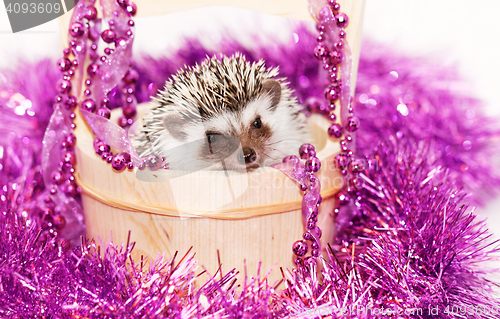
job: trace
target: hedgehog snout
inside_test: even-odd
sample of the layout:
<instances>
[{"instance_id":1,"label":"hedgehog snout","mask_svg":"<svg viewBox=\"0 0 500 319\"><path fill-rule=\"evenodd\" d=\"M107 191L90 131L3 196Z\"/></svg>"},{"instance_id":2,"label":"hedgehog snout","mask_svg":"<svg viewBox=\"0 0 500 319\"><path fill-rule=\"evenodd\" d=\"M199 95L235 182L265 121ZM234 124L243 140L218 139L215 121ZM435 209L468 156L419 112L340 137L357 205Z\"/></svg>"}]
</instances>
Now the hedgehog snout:
<instances>
[{"instance_id":1,"label":"hedgehog snout","mask_svg":"<svg viewBox=\"0 0 500 319\"><path fill-rule=\"evenodd\" d=\"M257 156L256 152L252 149L248 147L245 147L239 155L243 157L241 158L240 159L242 163L244 161L246 165L252 164L253 163L257 160Z\"/></svg>"}]
</instances>

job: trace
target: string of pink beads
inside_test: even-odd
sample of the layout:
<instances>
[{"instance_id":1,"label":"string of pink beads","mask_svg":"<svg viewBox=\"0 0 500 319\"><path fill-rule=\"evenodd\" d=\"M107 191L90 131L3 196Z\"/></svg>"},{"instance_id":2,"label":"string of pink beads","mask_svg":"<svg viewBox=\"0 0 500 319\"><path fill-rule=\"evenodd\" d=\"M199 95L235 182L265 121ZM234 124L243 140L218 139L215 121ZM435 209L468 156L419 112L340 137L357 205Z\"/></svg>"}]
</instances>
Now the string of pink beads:
<instances>
[{"instance_id":1,"label":"string of pink beads","mask_svg":"<svg viewBox=\"0 0 500 319\"><path fill-rule=\"evenodd\" d=\"M88 56L91 61L86 71L88 77L83 83L85 87L83 93L85 98L79 106L86 110L109 119L110 118L109 99L105 97L101 100L98 108L92 93L92 86L94 78L99 75L98 71L99 67L98 60L105 61L107 56L115 51L109 47L104 49L105 56L100 56L97 52L99 36L97 17L97 10L94 5L95 0L86 0L83 13L78 20L72 22L69 28L68 40L69 48L63 49L63 57L57 61L57 66L63 75L56 85L58 92L54 102L61 107L63 113L72 121L70 127L73 131L76 127L74 120L76 116L74 111L78 105L77 98L70 93L75 87L72 82L76 71L82 61L86 48L90 48ZM76 196L81 190L76 184L74 175L75 171L76 157L74 148L76 144L76 136L70 131L61 142L62 154L57 170L51 173L50 195L55 195L59 190L70 196ZM45 198L42 209L42 227L47 230L53 236L57 236L57 231L66 225L64 218L56 213L51 196ZM137 74L134 70L130 69L124 79L124 89L123 96L124 114L127 119L127 125L133 124L131 120L135 114L135 108L136 102L130 87L137 79ZM125 167L133 168L129 154L123 153L112 155L110 147L102 143L96 142L94 144L98 153L117 170L121 170ZM100 36L106 43L118 46L123 44L124 38L116 38L113 20L109 20L110 29L103 31ZM137 8L132 2L124 0L117 0L118 5L131 17L135 15ZM124 36L130 37L134 34L129 30L124 31ZM130 27L135 25L131 19L127 22ZM75 58L70 60L72 54Z\"/></svg>"},{"instance_id":2,"label":"string of pink beads","mask_svg":"<svg viewBox=\"0 0 500 319\"><path fill-rule=\"evenodd\" d=\"M78 59L70 60L69 55L77 56L79 52L83 50L84 45L81 39L88 31L90 22L96 18L97 14L96 8L92 5L86 7L86 14L78 21L73 22L70 26L68 43L70 47L63 50L63 57L57 61L57 67L62 74L61 78L56 85L58 92L54 102L63 109L63 113L67 115L71 122L70 129L75 129L77 125L73 122L76 117L74 111L77 106L77 98L71 94L73 86L71 81L75 74L75 70L79 65ZM76 185L74 175L75 171L76 157L74 150L76 143L76 137L71 131L63 139L60 146L63 150L57 169L51 173L51 185L47 185L50 195L54 195L61 191L70 196L75 196L82 190ZM42 226L51 236L57 236L57 231L64 227L66 222L63 216L57 214L51 196L44 198L44 207L42 207ZM93 47L95 45L96 39L90 39Z\"/></svg>"},{"instance_id":3,"label":"string of pink beads","mask_svg":"<svg viewBox=\"0 0 500 319\"><path fill-rule=\"evenodd\" d=\"M306 218L306 230L303 235L303 240L298 240L293 244L292 249L296 257L295 262L297 265L302 263L302 259L307 253L309 249L308 241L310 242L311 252L311 256L304 259L306 263L313 262L314 258L319 256L321 248L320 241L322 233L320 229L316 224L317 222L318 208L322 200L320 193L321 186L319 180L314 174L320 170L321 166L321 162L316 156L316 152L314 146L306 143L299 148L299 154L300 158L294 155L286 157L282 162L295 164L297 167L301 160L304 160L304 171L305 176L304 180L306 184L301 185L301 190L305 192L302 203L302 213Z\"/></svg>"},{"instance_id":4,"label":"string of pink beads","mask_svg":"<svg viewBox=\"0 0 500 319\"><path fill-rule=\"evenodd\" d=\"M109 45L104 50L104 55L99 57L97 53L97 45L93 42L90 55L91 61L86 70L88 77L85 81L86 89L83 94L89 97L82 102L82 108L88 111L109 119L111 118L110 101L109 97L103 97L100 101L98 106L92 95L91 87L96 76L102 76L99 72L99 63L105 63L110 55L114 53L117 48L126 44L127 38L131 38L133 35L132 29L126 29L134 27L135 23L131 18L124 25L120 25L114 18L108 21L109 28L100 33L100 38ZM118 86L121 94L121 102L123 115L118 118L118 125L123 128L131 126L137 113L135 93L135 84L138 79L138 73L130 67ZM115 154L110 150L112 149L97 137L94 142L94 151L105 161L110 164L114 170L119 171L126 169L132 170L134 167L130 154L124 152ZM115 0L119 7L126 12L129 17L135 16L137 9L136 5L132 2L127 0ZM149 157L142 163L137 164L139 169L144 169L146 166L153 170L159 169L158 163L163 164L160 158L154 155ZM91 36L91 32L88 37L98 39L98 35ZM113 13L117 18L119 13L115 12Z\"/></svg>"},{"instance_id":5,"label":"string of pink beads","mask_svg":"<svg viewBox=\"0 0 500 319\"><path fill-rule=\"evenodd\" d=\"M118 125L123 128L129 127L134 123L134 119L137 113L135 93L135 85L139 76L135 69L129 68L118 87L121 94L122 111L123 115L118 118ZM127 169L132 170L134 167L130 154L126 153L113 154L109 146L99 139L97 137L94 142L94 147L95 151L102 159L111 164L112 168L116 171L121 171ZM132 37L132 32L129 28L124 35L118 34L122 28L115 28L115 22L112 18L109 22L110 29L102 31L101 35L103 41L116 47L122 45L125 40L123 36L128 37ZM167 167L163 159L154 154L149 156L136 166L140 171L147 167L151 170L155 170ZM111 114L109 108L110 100L106 97L101 100L101 106L95 113L109 119ZM117 3L133 17L137 11L136 4L126 0L117 0ZM97 74L99 65L96 62L88 66L87 72L91 78ZM104 49L105 54L109 55L113 53L114 49L108 47ZM127 23L129 27L133 27L135 24L131 18ZM105 55L100 60L105 61Z\"/></svg>"},{"instance_id":6,"label":"string of pink beads","mask_svg":"<svg viewBox=\"0 0 500 319\"><path fill-rule=\"evenodd\" d=\"M344 45L343 39L345 39L346 35L344 28L347 27L349 21L347 16L343 13L339 12L341 6L334 0L329 0L329 5L335 18L336 23L340 30L338 36L340 40L333 45L333 48L328 48L324 42L324 32L325 28L322 24L318 24L317 28L320 33L317 39L318 45L315 50L315 55L319 60L323 62L323 68L329 72L330 86L325 89L325 97L329 103L329 107L330 111L329 118L332 123L327 132L331 138L340 139L341 152L336 158L336 165L341 171L347 182L347 187L342 190L337 194L338 204L343 205L347 204L350 199L349 193L352 193L363 186L363 180L356 175L364 169L364 162L358 159L354 159L354 153L350 146L353 142L352 134L359 128L359 119L353 116L353 109L350 103L348 107L348 115L344 127L340 124L336 123L335 104L338 100L340 96L342 88L342 81L338 78L339 65L342 58L342 49ZM338 206L335 211L338 212ZM344 135L344 139L340 138Z\"/></svg>"},{"instance_id":7,"label":"string of pink beads","mask_svg":"<svg viewBox=\"0 0 500 319\"><path fill-rule=\"evenodd\" d=\"M342 81L339 77L339 70L343 55L344 41L346 34L345 29L349 22L347 15L339 11L341 6L334 0L329 0L328 4L334 16L336 25L340 29L337 40L330 49L326 43L325 27L322 23L317 24L318 35L317 40L318 44L314 51L315 57L323 63L323 67L328 73L329 84L325 90L324 94L329 107L316 107L319 111L328 110L327 114L331 124L327 131L331 138L340 139L341 152L335 159L338 167L351 185L356 188L362 186L362 180L355 175L364 169L362 160L353 160L353 152L348 145L354 141L350 133L355 132L359 126L359 120L353 116L353 110L350 104L348 108L348 116L344 127L336 122L337 118L335 113L336 103L339 99L342 92ZM302 158L307 158L306 168L310 174L308 177L310 184L301 189L308 192L304 195L302 209L303 214L307 216L306 231L303 236L304 240L297 240L291 248L296 256L295 264L303 262L307 263L314 262L314 258L320 255L320 244L321 230L316 226L318 210L321 200L318 188L317 193L312 191L311 184L318 183L316 176L312 174L313 170L307 168L309 164L315 166L319 160L315 156L314 148L308 144L304 144L299 151ZM349 202L349 192L353 192L350 185L344 190L338 193L337 205L343 205ZM311 256L301 260L307 254L309 247L307 241L311 241ZM338 212L338 207L334 210ZM341 139L344 134L345 138Z\"/></svg>"},{"instance_id":8,"label":"string of pink beads","mask_svg":"<svg viewBox=\"0 0 500 319\"><path fill-rule=\"evenodd\" d=\"M330 82L329 86L325 90L324 94L328 104L329 113L328 118L332 123L328 130L328 135L333 138L340 138L343 133L343 129L341 125L336 122L337 118L335 113L336 105L341 93L342 87L342 82L338 76L339 68L342 58L342 49L344 46L343 38L345 40L346 34L343 28L347 27L348 23L348 17L343 13L339 12L341 6L334 0L329 0L330 9L331 9L335 17L337 25L340 29L339 36L340 41L336 42L333 48L328 48L324 42L325 38L324 34L325 30L325 26L319 22L316 29L320 32L317 38L318 45L315 49L315 57L323 63L323 67L328 73L328 78Z\"/></svg>"}]
</instances>

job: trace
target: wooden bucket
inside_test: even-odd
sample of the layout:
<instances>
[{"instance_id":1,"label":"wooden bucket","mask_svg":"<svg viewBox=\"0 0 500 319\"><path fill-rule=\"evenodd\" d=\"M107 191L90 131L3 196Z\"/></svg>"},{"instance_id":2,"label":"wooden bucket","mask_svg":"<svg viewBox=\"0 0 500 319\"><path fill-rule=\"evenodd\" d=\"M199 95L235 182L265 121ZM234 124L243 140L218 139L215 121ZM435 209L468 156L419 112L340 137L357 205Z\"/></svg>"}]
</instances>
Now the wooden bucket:
<instances>
[{"instance_id":1,"label":"wooden bucket","mask_svg":"<svg viewBox=\"0 0 500 319\"><path fill-rule=\"evenodd\" d=\"M192 247L199 263L213 275L219 267L218 250L224 273L235 268L243 274L246 267L247 275L254 276L261 261L261 276L274 268L269 278L271 284L282 278L278 267L293 268L292 244L301 238L305 230L301 214L302 193L297 185L280 171L272 168L261 168L245 174L235 172L213 171L183 172L171 170L144 171L128 170L117 173L94 152L93 143L94 137L88 126L77 111L75 134L77 138L76 152L77 158L76 180L81 189L88 238L100 238L104 244L111 238L115 244L126 243L130 232L130 240L136 242L132 257L136 260L148 256L153 259L163 253L168 259L177 251L182 255ZM321 193L323 198L318 217L318 225L323 231L322 241L323 245L333 238L333 211L335 194L341 187L341 174L335 169L333 159L340 150L338 141L329 139L326 132L330 122L314 114L308 120L322 168L317 174L322 186ZM347 30L348 39L354 54L354 75L356 74L359 51L359 40L364 2L359 0L340 1L343 10L350 18L350 24ZM262 2L238 1L238 6L252 10L299 18L308 16L307 1L278 1L282 6L266 6ZM196 0L184 1L186 5L182 8L177 8L180 2L140 0L136 1L140 14L143 4L147 9L156 3L158 7L157 13L169 12L169 4L176 3L175 8L179 10L208 4ZM120 114L114 110L111 120L116 121ZM149 105L138 105L138 112L144 111ZM67 31L67 24L62 20L62 29ZM300 10L301 14L289 14ZM222 5L220 0L213 4Z\"/></svg>"}]
</instances>

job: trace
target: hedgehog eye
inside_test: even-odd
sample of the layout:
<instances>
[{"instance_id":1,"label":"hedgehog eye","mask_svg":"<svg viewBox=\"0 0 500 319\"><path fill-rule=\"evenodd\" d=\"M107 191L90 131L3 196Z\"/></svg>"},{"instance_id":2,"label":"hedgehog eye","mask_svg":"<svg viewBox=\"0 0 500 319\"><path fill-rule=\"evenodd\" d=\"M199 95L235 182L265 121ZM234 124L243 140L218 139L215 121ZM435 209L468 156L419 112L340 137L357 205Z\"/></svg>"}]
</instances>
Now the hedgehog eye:
<instances>
[{"instance_id":1,"label":"hedgehog eye","mask_svg":"<svg viewBox=\"0 0 500 319\"><path fill-rule=\"evenodd\" d=\"M207 138L209 144L212 144L216 142L220 136L220 134L214 133L208 133L206 134Z\"/></svg>"},{"instance_id":2,"label":"hedgehog eye","mask_svg":"<svg viewBox=\"0 0 500 319\"><path fill-rule=\"evenodd\" d=\"M262 125L262 121L261 121L260 117L258 117L254 120L253 125L255 128L260 129Z\"/></svg>"}]
</instances>

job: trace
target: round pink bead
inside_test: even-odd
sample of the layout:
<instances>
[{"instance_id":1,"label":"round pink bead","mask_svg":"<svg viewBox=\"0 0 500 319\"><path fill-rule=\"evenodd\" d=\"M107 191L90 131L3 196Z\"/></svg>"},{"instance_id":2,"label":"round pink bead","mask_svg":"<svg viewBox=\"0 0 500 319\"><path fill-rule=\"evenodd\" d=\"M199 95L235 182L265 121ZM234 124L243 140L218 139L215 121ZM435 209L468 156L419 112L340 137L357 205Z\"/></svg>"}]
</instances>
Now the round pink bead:
<instances>
[{"instance_id":1,"label":"round pink bead","mask_svg":"<svg viewBox=\"0 0 500 319\"><path fill-rule=\"evenodd\" d=\"M64 182L64 178L63 174L59 171L55 171L52 175L52 180L55 184L59 185L63 183Z\"/></svg>"},{"instance_id":2,"label":"round pink bead","mask_svg":"<svg viewBox=\"0 0 500 319\"><path fill-rule=\"evenodd\" d=\"M135 116L137 112L136 111L136 107L132 105L128 105L130 106L126 106L123 110L123 114L127 119L131 118Z\"/></svg>"},{"instance_id":3,"label":"round pink bead","mask_svg":"<svg viewBox=\"0 0 500 319\"><path fill-rule=\"evenodd\" d=\"M306 162L306 169L309 173L310 172L314 173L319 171L321 167L321 161L316 157L310 157Z\"/></svg>"},{"instance_id":4,"label":"round pink bead","mask_svg":"<svg viewBox=\"0 0 500 319\"><path fill-rule=\"evenodd\" d=\"M305 143L301 145L299 149L299 154L302 159L305 159L309 157L311 152L316 150L315 149L314 146L308 143Z\"/></svg>"},{"instance_id":5,"label":"round pink bead","mask_svg":"<svg viewBox=\"0 0 500 319\"><path fill-rule=\"evenodd\" d=\"M151 154L146 159L147 167L151 170L158 170L162 165L162 160L157 155Z\"/></svg>"},{"instance_id":6,"label":"round pink bead","mask_svg":"<svg viewBox=\"0 0 500 319\"><path fill-rule=\"evenodd\" d=\"M93 63L88 66L87 71L88 75L91 77L95 76L98 70L99 66L98 64Z\"/></svg>"},{"instance_id":7,"label":"round pink bead","mask_svg":"<svg viewBox=\"0 0 500 319\"><path fill-rule=\"evenodd\" d=\"M102 107L98 109L96 113L97 114L108 119L110 119L111 111L106 107Z\"/></svg>"},{"instance_id":8,"label":"round pink bead","mask_svg":"<svg viewBox=\"0 0 500 319\"><path fill-rule=\"evenodd\" d=\"M82 104L83 109L84 109L90 112L95 112L96 108L95 101L91 99L87 99L83 101Z\"/></svg>"},{"instance_id":9,"label":"round pink bead","mask_svg":"<svg viewBox=\"0 0 500 319\"><path fill-rule=\"evenodd\" d=\"M137 12L137 7L135 3L131 2L130 1L126 7L126 11L132 16L135 16Z\"/></svg>"},{"instance_id":10,"label":"round pink bead","mask_svg":"<svg viewBox=\"0 0 500 319\"><path fill-rule=\"evenodd\" d=\"M96 18L97 16L97 11L95 7L93 6L87 6L85 9L85 18L89 19L87 20L92 20Z\"/></svg>"},{"instance_id":11,"label":"round pink bead","mask_svg":"<svg viewBox=\"0 0 500 319\"><path fill-rule=\"evenodd\" d=\"M115 39L116 36L114 31L107 29L109 30L104 30L101 34L101 38L102 38L104 42L108 43L112 43L116 40Z\"/></svg>"},{"instance_id":12,"label":"round pink bead","mask_svg":"<svg viewBox=\"0 0 500 319\"><path fill-rule=\"evenodd\" d=\"M120 171L124 169L126 166L127 162L123 154L121 153L115 155L112 162L112 166L116 171Z\"/></svg>"},{"instance_id":13,"label":"round pink bead","mask_svg":"<svg viewBox=\"0 0 500 319\"><path fill-rule=\"evenodd\" d=\"M343 54L339 51L335 50L336 51L331 51L329 55L329 59L331 64L333 65L337 65L341 63L342 55Z\"/></svg>"},{"instance_id":14,"label":"round pink bead","mask_svg":"<svg viewBox=\"0 0 500 319\"><path fill-rule=\"evenodd\" d=\"M57 85L57 88L60 93L68 93L71 91L72 87L72 85L70 81L66 80L60 80Z\"/></svg>"},{"instance_id":15,"label":"round pink bead","mask_svg":"<svg viewBox=\"0 0 500 319\"><path fill-rule=\"evenodd\" d=\"M75 22L71 24L70 28L69 32L70 31L71 36L76 37L81 37L84 33L84 27L82 23L78 22Z\"/></svg>"},{"instance_id":16,"label":"round pink bead","mask_svg":"<svg viewBox=\"0 0 500 319\"><path fill-rule=\"evenodd\" d=\"M64 104L65 108L69 110L73 110L77 105L77 102L76 97L75 97L71 95L65 100Z\"/></svg>"},{"instance_id":17,"label":"round pink bead","mask_svg":"<svg viewBox=\"0 0 500 319\"><path fill-rule=\"evenodd\" d=\"M343 28L347 27L347 26L349 22L347 15L344 13L341 12L337 14L336 13L335 18L337 25L339 28Z\"/></svg>"},{"instance_id":18,"label":"round pink bead","mask_svg":"<svg viewBox=\"0 0 500 319\"><path fill-rule=\"evenodd\" d=\"M59 70L63 72L69 70L72 64L70 60L67 58L62 58L58 60L57 63Z\"/></svg>"},{"instance_id":19,"label":"round pink bead","mask_svg":"<svg viewBox=\"0 0 500 319\"><path fill-rule=\"evenodd\" d=\"M355 131L359 128L359 123L360 125L359 119L356 117L349 117L347 120L346 127L346 131L350 132L354 132Z\"/></svg>"},{"instance_id":20,"label":"round pink bead","mask_svg":"<svg viewBox=\"0 0 500 319\"><path fill-rule=\"evenodd\" d=\"M64 192L69 195L72 196L78 195L77 194L78 192L77 187L73 182L69 182L68 180L68 182L64 188Z\"/></svg>"},{"instance_id":21,"label":"round pink bead","mask_svg":"<svg viewBox=\"0 0 500 319\"><path fill-rule=\"evenodd\" d=\"M94 147L95 151L98 155L102 155L105 153L107 154L110 150L110 146L106 144L98 139L97 138L94 142Z\"/></svg>"},{"instance_id":22,"label":"round pink bead","mask_svg":"<svg viewBox=\"0 0 500 319\"><path fill-rule=\"evenodd\" d=\"M298 256L303 256L307 253L308 247L307 243L303 240L299 240L294 243L292 247L294 254Z\"/></svg>"},{"instance_id":23,"label":"round pink bead","mask_svg":"<svg viewBox=\"0 0 500 319\"><path fill-rule=\"evenodd\" d=\"M64 163L71 164L69 165L74 165L76 161L76 157L74 153L71 151L66 151L63 158Z\"/></svg>"},{"instance_id":24,"label":"round pink bead","mask_svg":"<svg viewBox=\"0 0 500 319\"><path fill-rule=\"evenodd\" d=\"M65 140L68 146L71 147L75 146L76 142L76 137L73 133L69 133L66 137Z\"/></svg>"},{"instance_id":25,"label":"round pink bead","mask_svg":"<svg viewBox=\"0 0 500 319\"><path fill-rule=\"evenodd\" d=\"M350 199L348 194L342 191L338 193L337 194L338 203L341 205L344 205L348 203L349 203Z\"/></svg>"},{"instance_id":26,"label":"round pink bead","mask_svg":"<svg viewBox=\"0 0 500 319\"><path fill-rule=\"evenodd\" d=\"M342 136L343 132L341 125L337 123L333 123L328 129L328 135L333 138L339 138Z\"/></svg>"}]
</instances>

